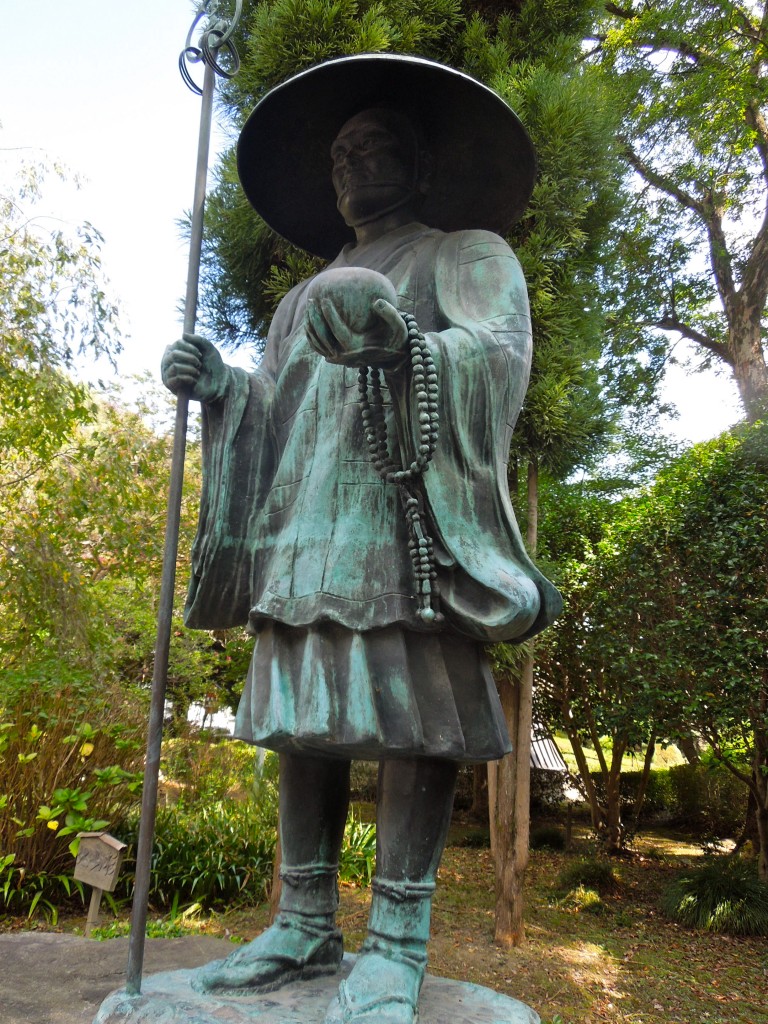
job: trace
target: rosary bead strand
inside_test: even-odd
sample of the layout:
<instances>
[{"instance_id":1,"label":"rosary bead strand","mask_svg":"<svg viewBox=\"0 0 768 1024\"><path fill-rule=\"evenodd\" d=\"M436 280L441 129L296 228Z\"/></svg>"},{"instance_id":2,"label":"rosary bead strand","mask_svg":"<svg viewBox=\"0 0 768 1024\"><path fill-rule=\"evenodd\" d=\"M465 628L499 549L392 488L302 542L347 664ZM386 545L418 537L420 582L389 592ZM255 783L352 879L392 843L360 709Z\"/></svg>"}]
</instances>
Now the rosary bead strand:
<instances>
[{"instance_id":1,"label":"rosary bead strand","mask_svg":"<svg viewBox=\"0 0 768 1024\"><path fill-rule=\"evenodd\" d=\"M370 456L375 468L384 481L399 486L408 532L408 548L413 570L418 608L417 613L425 624L434 625L442 623L444 617L438 610L439 595L432 540L427 531L423 500L419 486L421 477L427 470L436 448L439 429L438 396L438 380L435 364L424 337L412 314L400 313L407 328L411 369L411 387L419 438L414 457L406 468L396 462L396 456L390 452L385 410L381 386L381 371L377 368L359 367L358 378L364 432Z\"/></svg>"}]
</instances>

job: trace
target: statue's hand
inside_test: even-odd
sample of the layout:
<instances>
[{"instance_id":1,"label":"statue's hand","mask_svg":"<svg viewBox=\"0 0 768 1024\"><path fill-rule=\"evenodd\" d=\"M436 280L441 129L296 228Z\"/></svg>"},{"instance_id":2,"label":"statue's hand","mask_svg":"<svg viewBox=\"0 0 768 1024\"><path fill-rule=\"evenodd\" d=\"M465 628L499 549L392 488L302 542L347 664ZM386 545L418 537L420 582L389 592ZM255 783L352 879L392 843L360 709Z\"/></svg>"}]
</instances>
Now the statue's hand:
<instances>
[{"instance_id":1,"label":"statue's hand","mask_svg":"<svg viewBox=\"0 0 768 1024\"><path fill-rule=\"evenodd\" d=\"M391 282L381 274L360 268L343 268L324 272L317 277L308 290L305 320L308 339L314 348L329 362L352 366L368 365L391 368L401 361L405 353L407 340L407 329L396 307L397 296Z\"/></svg>"},{"instance_id":2,"label":"statue's hand","mask_svg":"<svg viewBox=\"0 0 768 1024\"><path fill-rule=\"evenodd\" d=\"M166 348L161 364L161 373L163 382L167 388L175 394L186 394L192 399L208 404L216 401L223 397L226 392L227 376L226 366L215 346L203 337L192 334L184 334L181 339Z\"/></svg>"}]
</instances>

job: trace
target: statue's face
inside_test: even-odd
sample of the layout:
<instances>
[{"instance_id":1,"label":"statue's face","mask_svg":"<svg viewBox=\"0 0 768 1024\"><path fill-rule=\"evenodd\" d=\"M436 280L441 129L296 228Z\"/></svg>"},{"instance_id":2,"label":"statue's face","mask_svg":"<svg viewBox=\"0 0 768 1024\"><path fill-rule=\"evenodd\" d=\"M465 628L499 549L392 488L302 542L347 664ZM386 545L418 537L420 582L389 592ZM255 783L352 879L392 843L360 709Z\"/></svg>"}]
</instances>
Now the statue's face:
<instances>
[{"instance_id":1,"label":"statue's face","mask_svg":"<svg viewBox=\"0 0 768 1024\"><path fill-rule=\"evenodd\" d=\"M333 166L332 179L336 193L338 208L347 224L352 227L364 224L406 204L416 193L417 159L416 137L412 126L403 115L387 110L367 110L350 119L341 129L331 148Z\"/></svg>"}]
</instances>

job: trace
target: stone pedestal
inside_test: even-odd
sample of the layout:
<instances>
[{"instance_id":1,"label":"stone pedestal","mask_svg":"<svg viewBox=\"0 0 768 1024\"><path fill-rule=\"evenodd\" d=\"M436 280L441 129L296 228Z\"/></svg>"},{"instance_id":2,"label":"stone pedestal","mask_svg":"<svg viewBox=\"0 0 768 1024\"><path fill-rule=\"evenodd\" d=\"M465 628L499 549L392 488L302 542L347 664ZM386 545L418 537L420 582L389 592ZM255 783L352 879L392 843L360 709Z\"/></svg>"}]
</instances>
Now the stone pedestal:
<instances>
[{"instance_id":1,"label":"stone pedestal","mask_svg":"<svg viewBox=\"0 0 768 1024\"><path fill-rule=\"evenodd\" d=\"M228 996L196 993L190 983L195 971L183 970L160 973L143 978L141 995L129 997L122 989L112 993L103 1003L93 1024L324 1024L329 1007L335 996L339 982L351 969L355 957L346 954L340 972L333 976L296 983L268 994ZM538 1014L521 1002L479 986L427 975L422 990L419 1006L419 1024L541 1024Z\"/></svg>"}]
</instances>

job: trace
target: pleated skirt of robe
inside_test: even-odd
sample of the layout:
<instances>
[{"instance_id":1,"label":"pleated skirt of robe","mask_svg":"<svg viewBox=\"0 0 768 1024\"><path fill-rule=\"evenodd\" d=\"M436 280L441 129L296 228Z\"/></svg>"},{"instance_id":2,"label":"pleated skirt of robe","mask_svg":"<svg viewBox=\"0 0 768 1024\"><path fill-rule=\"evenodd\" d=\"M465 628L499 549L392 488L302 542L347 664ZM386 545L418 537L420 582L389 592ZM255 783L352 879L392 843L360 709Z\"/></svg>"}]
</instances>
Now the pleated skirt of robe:
<instances>
[{"instance_id":1,"label":"pleated skirt of robe","mask_svg":"<svg viewBox=\"0 0 768 1024\"><path fill-rule=\"evenodd\" d=\"M512 747L483 645L450 633L431 634L409 631L395 625L360 633L331 622L303 628L268 620L257 624L254 652L235 722L235 737L272 750L349 759L378 760L386 758L435 757L460 762L480 762L500 758Z\"/></svg>"}]
</instances>

